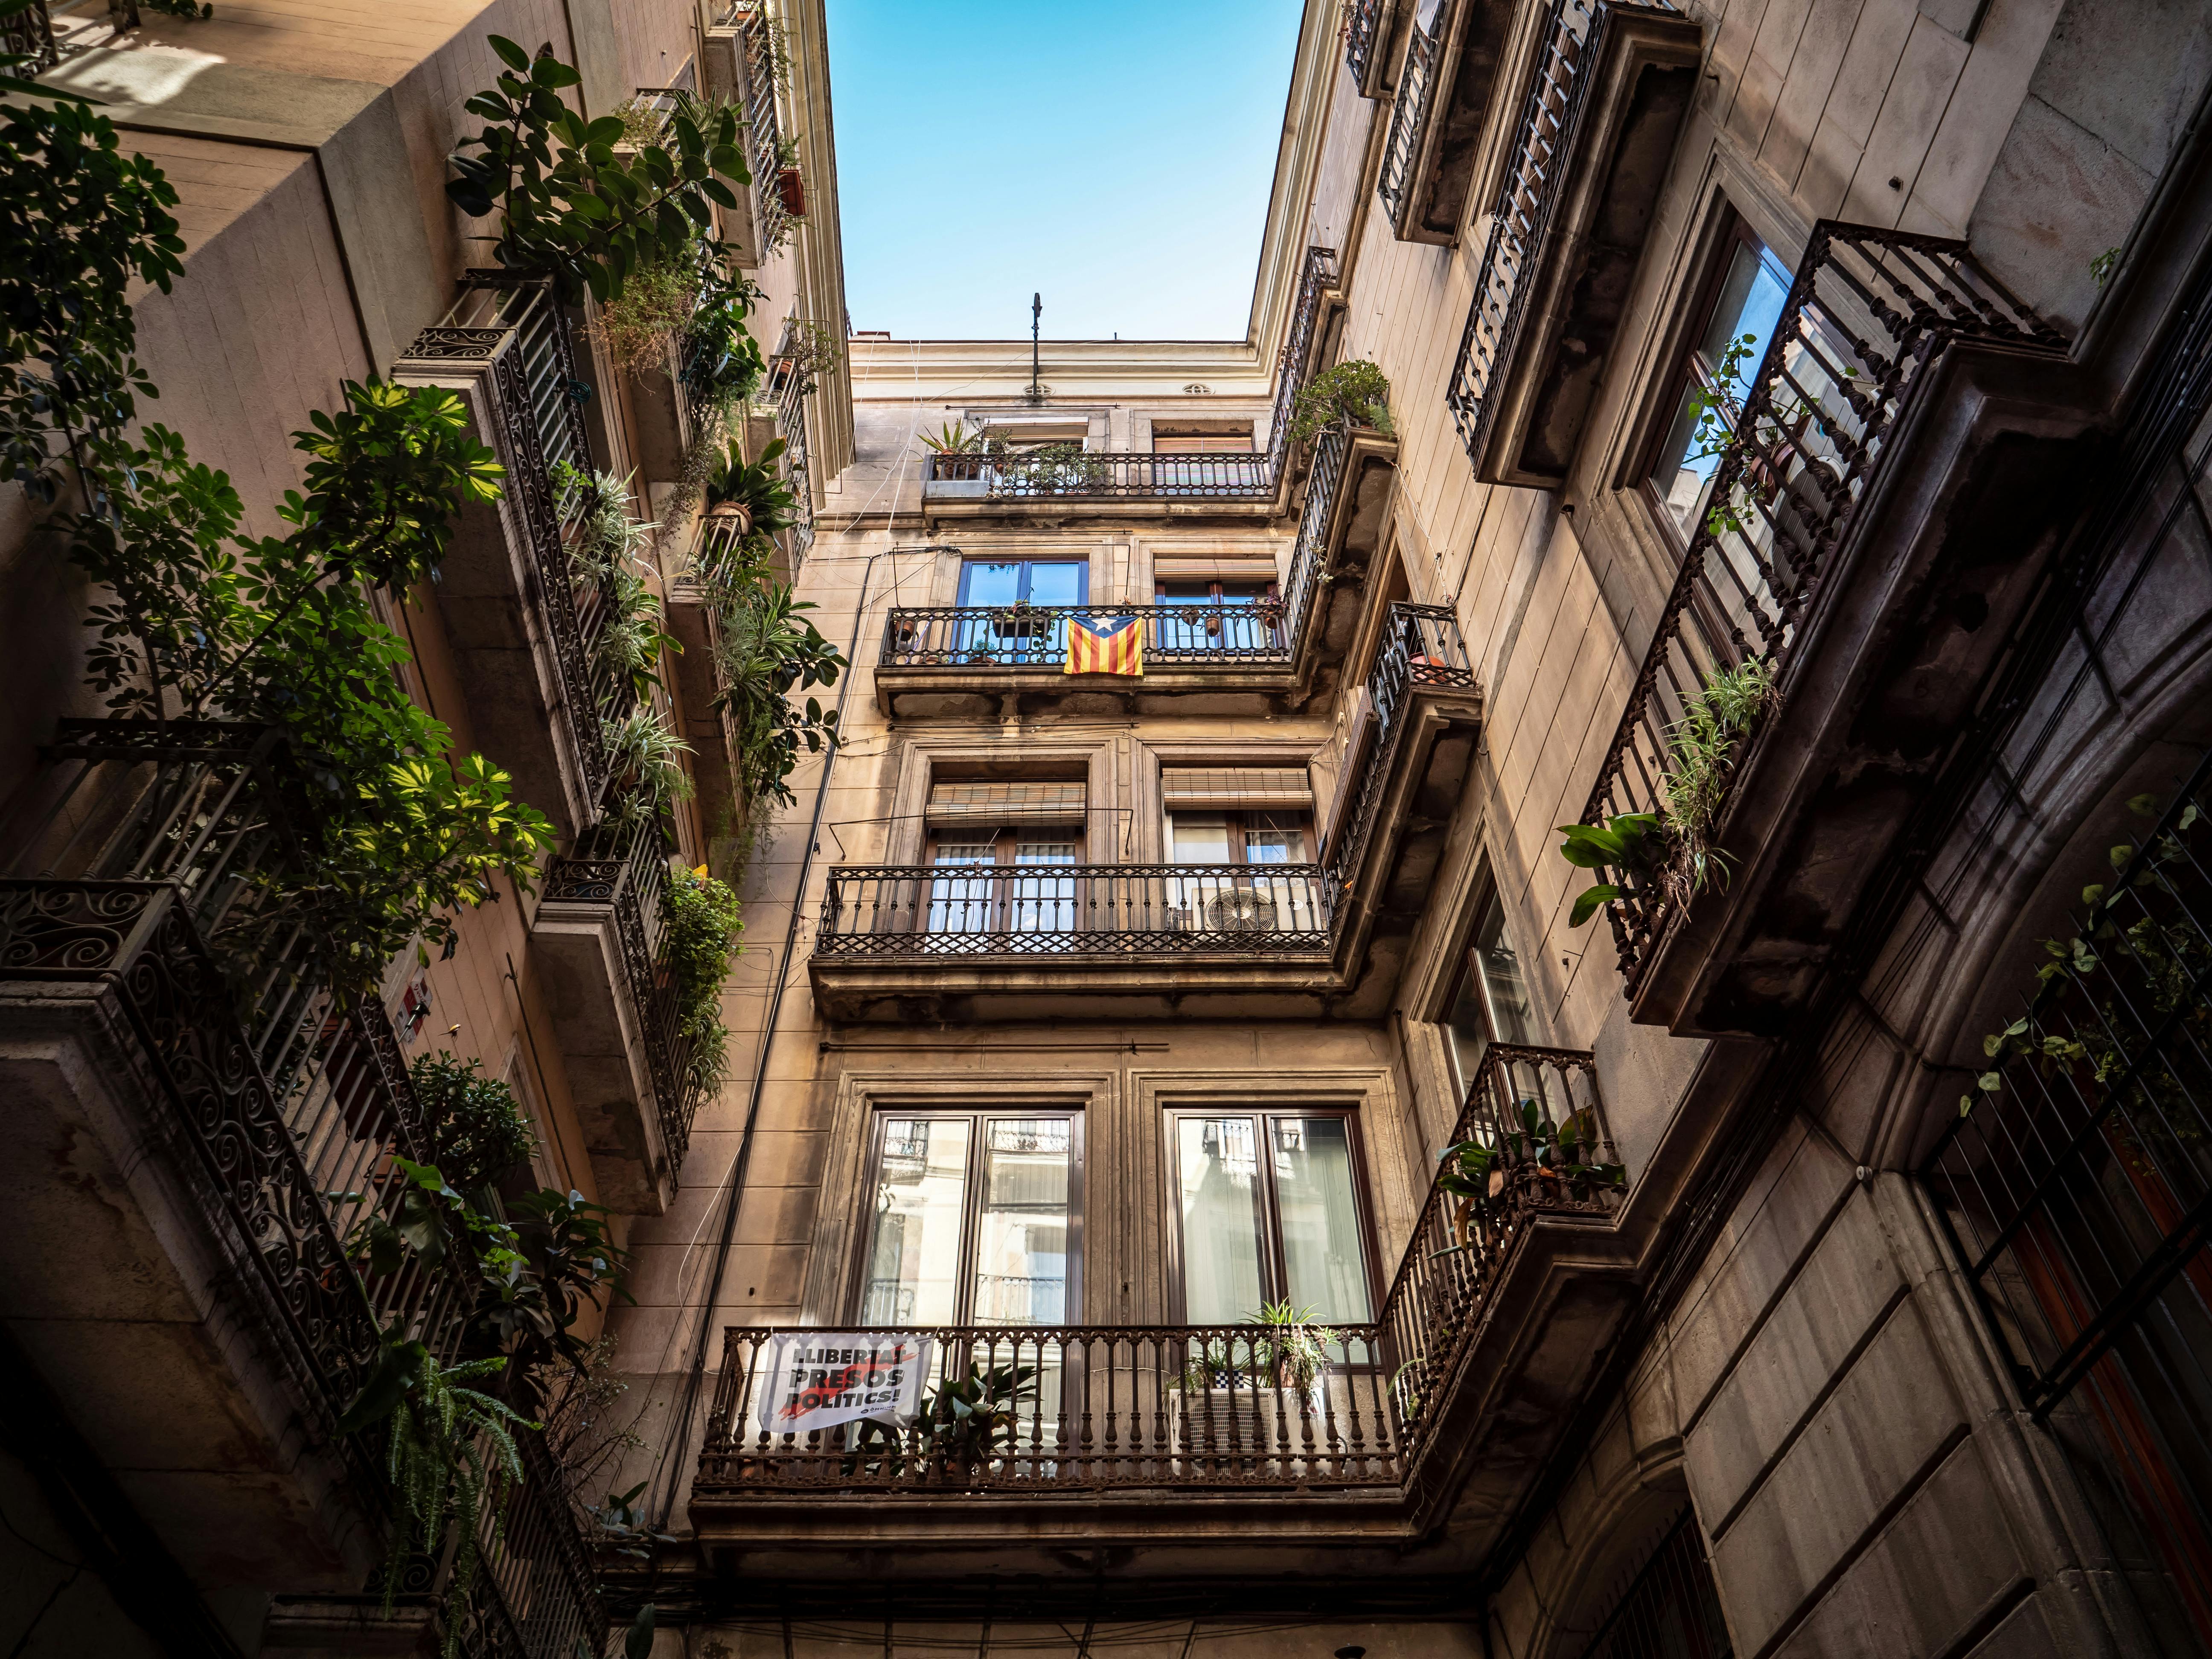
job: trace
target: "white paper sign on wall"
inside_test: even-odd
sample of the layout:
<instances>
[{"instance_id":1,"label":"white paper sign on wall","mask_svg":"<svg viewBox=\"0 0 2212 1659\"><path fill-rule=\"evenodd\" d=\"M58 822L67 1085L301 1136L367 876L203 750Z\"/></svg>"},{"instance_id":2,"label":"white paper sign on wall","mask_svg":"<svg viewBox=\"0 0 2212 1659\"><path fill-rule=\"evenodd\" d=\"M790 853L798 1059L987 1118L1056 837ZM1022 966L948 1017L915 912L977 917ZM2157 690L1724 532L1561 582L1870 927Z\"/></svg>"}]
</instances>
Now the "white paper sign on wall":
<instances>
[{"instance_id":1,"label":"white paper sign on wall","mask_svg":"<svg viewBox=\"0 0 2212 1659\"><path fill-rule=\"evenodd\" d=\"M896 1426L911 1421L919 1412L933 1341L927 1335L861 1333L805 1332L778 1334L769 1344L757 1394L759 1427L772 1434L800 1434L866 1418Z\"/></svg>"}]
</instances>

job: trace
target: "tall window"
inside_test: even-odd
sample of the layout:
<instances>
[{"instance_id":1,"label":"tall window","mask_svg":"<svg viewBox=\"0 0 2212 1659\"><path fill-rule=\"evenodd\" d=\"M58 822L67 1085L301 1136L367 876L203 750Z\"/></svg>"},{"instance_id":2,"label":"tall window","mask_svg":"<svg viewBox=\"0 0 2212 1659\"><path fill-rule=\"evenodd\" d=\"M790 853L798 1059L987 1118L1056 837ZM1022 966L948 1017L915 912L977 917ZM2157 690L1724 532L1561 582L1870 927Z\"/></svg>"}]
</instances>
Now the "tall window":
<instances>
[{"instance_id":1,"label":"tall window","mask_svg":"<svg viewBox=\"0 0 2212 1659\"><path fill-rule=\"evenodd\" d=\"M1492 1041L1521 1044L1533 1041L1535 1033L1528 990L1520 960L1507 933L1503 902L1494 889L1483 903L1463 958L1446 1018L1450 1048L1459 1093L1462 1100L1473 1083L1485 1051Z\"/></svg>"},{"instance_id":2,"label":"tall window","mask_svg":"<svg viewBox=\"0 0 2212 1659\"><path fill-rule=\"evenodd\" d=\"M1342 1113L1176 1114L1170 1120L1177 1212L1182 1316L1185 1322L1200 1325L1248 1322L1264 1304L1286 1301L1326 1324L1359 1325L1371 1319L1374 1300L1351 1117Z\"/></svg>"},{"instance_id":3,"label":"tall window","mask_svg":"<svg viewBox=\"0 0 2212 1659\"><path fill-rule=\"evenodd\" d=\"M1674 412L1649 474L1649 487L1663 511L1686 538L1694 534L1703 516L1719 455L1711 422L1701 420L1707 408L1714 410L1730 428L1748 392L1787 298L1792 278L1778 259L1739 222L1698 300L1703 325L1690 341L1668 392Z\"/></svg>"},{"instance_id":4,"label":"tall window","mask_svg":"<svg viewBox=\"0 0 2212 1659\"><path fill-rule=\"evenodd\" d=\"M968 1325L1061 1325L1079 1305L1079 1273L1074 1243L1079 1225L1079 1120L1073 1115L975 1113L882 1114L875 1121L872 1198L860 1297L859 1321L866 1327Z\"/></svg>"}]
</instances>

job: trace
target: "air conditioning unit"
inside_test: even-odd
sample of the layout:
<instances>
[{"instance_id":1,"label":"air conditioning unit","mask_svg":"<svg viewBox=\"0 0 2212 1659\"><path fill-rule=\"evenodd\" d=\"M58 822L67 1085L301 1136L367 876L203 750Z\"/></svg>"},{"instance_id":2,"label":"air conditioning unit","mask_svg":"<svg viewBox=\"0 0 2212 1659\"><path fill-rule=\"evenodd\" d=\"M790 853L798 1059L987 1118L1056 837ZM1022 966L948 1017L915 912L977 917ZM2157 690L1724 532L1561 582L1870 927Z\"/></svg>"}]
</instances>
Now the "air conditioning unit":
<instances>
[{"instance_id":1,"label":"air conditioning unit","mask_svg":"<svg viewBox=\"0 0 2212 1659\"><path fill-rule=\"evenodd\" d=\"M1209 931L1230 933L1268 933L1275 929L1276 906L1273 896L1264 892L1238 888L1208 896L1204 904Z\"/></svg>"}]
</instances>

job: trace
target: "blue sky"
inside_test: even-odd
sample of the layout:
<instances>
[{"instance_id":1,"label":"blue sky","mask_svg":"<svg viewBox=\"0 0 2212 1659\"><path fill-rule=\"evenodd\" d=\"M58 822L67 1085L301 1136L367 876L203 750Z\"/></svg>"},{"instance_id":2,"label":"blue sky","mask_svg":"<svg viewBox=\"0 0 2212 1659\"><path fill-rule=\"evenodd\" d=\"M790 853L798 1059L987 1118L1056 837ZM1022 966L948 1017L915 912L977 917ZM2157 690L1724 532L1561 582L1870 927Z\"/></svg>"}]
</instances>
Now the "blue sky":
<instances>
[{"instance_id":1,"label":"blue sky","mask_svg":"<svg viewBox=\"0 0 2212 1659\"><path fill-rule=\"evenodd\" d=\"M1302 9L1297 0L1036 0L945 6L906 0L826 0L848 299L853 326L909 338L1027 337L1030 294L1043 292L1045 338L1232 339L1243 337Z\"/></svg>"}]
</instances>

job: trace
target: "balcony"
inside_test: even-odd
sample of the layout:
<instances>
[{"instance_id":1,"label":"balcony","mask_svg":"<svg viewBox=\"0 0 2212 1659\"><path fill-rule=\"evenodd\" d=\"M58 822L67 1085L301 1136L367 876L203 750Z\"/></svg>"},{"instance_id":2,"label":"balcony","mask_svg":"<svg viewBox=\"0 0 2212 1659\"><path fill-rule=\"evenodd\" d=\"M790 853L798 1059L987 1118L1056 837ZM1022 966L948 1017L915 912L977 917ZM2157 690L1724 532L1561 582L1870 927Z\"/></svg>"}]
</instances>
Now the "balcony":
<instances>
[{"instance_id":1,"label":"balcony","mask_svg":"<svg viewBox=\"0 0 2212 1659\"><path fill-rule=\"evenodd\" d=\"M690 1513L710 1568L803 1585L893 1581L903 1604L924 1585L949 1611L990 1593L1037 1613L1099 1594L1101 1584L1167 1578L1195 1590L1294 1569L1304 1589L1343 1588L1360 1607L1373 1595L1413 1596L1477 1566L1559 1442L1632 1295L1625 1255L1613 1245L1621 1190L1563 1176L1528 1156L1522 1102L1554 1122L1577 1121L1613 1162L1594 1062L1586 1052L1497 1046L1487 1052L1453 1134L1498 1150L1497 1193L1479 1200L1431 1188L1375 1321L1341 1328L1340 1357L1308 1381L1284 1372L1257 1327L980 1327L879 1333L930 1341L939 1382L978 1364L1035 1366L1040 1384L982 1456L949 1456L922 1417L905 1431L860 1441L854 1426L798 1436L775 1430L763 1360L778 1330L730 1328ZM841 1573L838 1562L866 1559L866 1575Z\"/></svg>"},{"instance_id":2,"label":"balcony","mask_svg":"<svg viewBox=\"0 0 2212 1659\"><path fill-rule=\"evenodd\" d=\"M1392 34L1399 9L1396 0L1352 0L1347 7L1343 28L1346 64L1364 97L1376 98L1387 91Z\"/></svg>"},{"instance_id":3,"label":"balcony","mask_svg":"<svg viewBox=\"0 0 2212 1659\"><path fill-rule=\"evenodd\" d=\"M1661 0L1545 0L1529 76L1497 191L1469 315L1445 398L1480 478L1546 489L1560 486L1579 448L1695 82L1701 47L1699 26Z\"/></svg>"},{"instance_id":4,"label":"balcony","mask_svg":"<svg viewBox=\"0 0 2212 1659\"><path fill-rule=\"evenodd\" d=\"M1377 185L1378 194L1397 240L1444 245L1455 243L1472 189L1487 115L1504 82L1504 60L1516 9L1515 0L1431 0L1412 6ZM1366 95L1377 95L1385 67L1373 59L1388 8L1370 2L1348 19L1347 62L1356 44L1365 46L1370 61L1353 66Z\"/></svg>"},{"instance_id":5,"label":"balcony","mask_svg":"<svg viewBox=\"0 0 2212 1659\"><path fill-rule=\"evenodd\" d=\"M671 853L658 825L610 818L591 830L548 870L532 930L532 943L602 1202L627 1213L659 1214L670 1202L703 1085L682 1027L682 1012L662 949L661 900Z\"/></svg>"},{"instance_id":6,"label":"balcony","mask_svg":"<svg viewBox=\"0 0 2212 1659\"><path fill-rule=\"evenodd\" d=\"M926 457L922 480L924 511L931 520L1003 515L1010 511L1053 517L1147 515L1268 518L1289 511L1301 459L1288 441L1293 404L1310 377L1323 333L1322 315L1337 277L1334 249L1310 246L1279 355L1267 447L1246 453L1196 454L1074 450L1066 443L1018 445L998 452L933 452Z\"/></svg>"},{"instance_id":7,"label":"balcony","mask_svg":"<svg viewBox=\"0 0 2212 1659\"><path fill-rule=\"evenodd\" d=\"M374 1439L337 1434L338 1415L360 1391L389 1326L405 1328L451 1364L481 1283L472 1264L359 1276L347 1233L364 1218L353 1196L393 1221L404 1195L391 1160L428 1157L402 1053L380 1004L338 995L323 981L301 927L266 903L260 878L298 868L300 804L280 733L214 723L64 721L46 767L11 806L9 873L0 880L0 1090L9 1103L3 1148L22 1247L4 1306L12 1334L77 1419L73 1427L124 1490L196 1582L212 1589L280 1591L299 1609L371 1611L390 1497ZM485 1522L485 1568L459 1617L503 1652L566 1659L580 1638L603 1643L606 1625L560 1471L532 1448L526 1478ZM422 1561L418 1587L437 1599L447 1568Z\"/></svg>"},{"instance_id":8,"label":"balcony","mask_svg":"<svg viewBox=\"0 0 2212 1659\"><path fill-rule=\"evenodd\" d=\"M634 695L623 677L600 659L597 643L615 608L611 583L579 569L570 556L571 538L588 505L586 490L561 491L555 480L556 465L588 476L592 467L582 411L592 389L578 377L567 319L542 281L480 270L447 317L417 337L392 372L398 384L444 386L464 394L483 441L493 446L508 472L501 501L465 510L436 590L457 671L469 694L469 719L475 744L514 776L516 794L538 805L568 834L595 821L610 774L600 718L623 712Z\"/></svg>"},{"instance_id":9,"label":"balcony","mask_svg":"<svg viewBox=\"0 0 2212 1659\"><path fill-rule=\"evenodd\" d=\"M1380 544L1395 471L1396 441L1364 429L1325 432L1314 446L1298 530L1279 602L1247 606L900 607L890 613L874 677L878 708L890 717L989 716L1012 708L1028 719L1068 714L1212 714L1267 717L1328 707L1338 693L1340 671L1377 592L1365 575ZM1143 676L1066 675L1067 624L1109 625L1132 617L1143 630ZM981 457L950 456L932 459L980 463Z\"/></svg>"},{"instance_id":10,"label":"balcony","mask_svg":"<svg viewBox=\"0 0 2212 1659\"><path fill-rule=\"evenodd\" d=\"M1588 823L1627 812L1669 814L1673 738L1693 696L1719 672L1763 663L1775 690L1722 778L1706 838L1733 872L1724 890L1698 892L1679 868L1607 872L1626 896L1607 908L1634 1017L1683 1031L1771 1035L1803 1000L1948 741L1970 719L1979 686L2063 524L2083 469L2081 399L2069 399L2064 343L1978 268L1961 242L1822 221L1811 242L1712 478L1709 507L1686 553L1583 815Z\"/></svg>"},{"instance_id":11,"label":"balcony","mask_svg":"<svg viewBox=\"0 0 2212 1659\"><path fill-rule=\"evenodd\" d=\"M1321 864L1304 866L1103 865L1026 867L986 874L924 866L833 866L809 967L818 1006L831 1019L991 1021L1042 1017L1378 1016L1432 875L1473 756L1482 700L1451 613L1444 608L1395 605L1369 689L1368 712L1348 753ZM1049 660L1054 623L1037 618L1037 633L1007 639L988 611L978 613L978 635Z\"/></svg>"}]
</instances>

